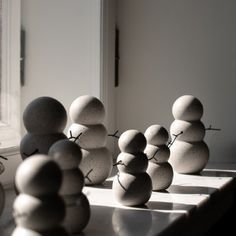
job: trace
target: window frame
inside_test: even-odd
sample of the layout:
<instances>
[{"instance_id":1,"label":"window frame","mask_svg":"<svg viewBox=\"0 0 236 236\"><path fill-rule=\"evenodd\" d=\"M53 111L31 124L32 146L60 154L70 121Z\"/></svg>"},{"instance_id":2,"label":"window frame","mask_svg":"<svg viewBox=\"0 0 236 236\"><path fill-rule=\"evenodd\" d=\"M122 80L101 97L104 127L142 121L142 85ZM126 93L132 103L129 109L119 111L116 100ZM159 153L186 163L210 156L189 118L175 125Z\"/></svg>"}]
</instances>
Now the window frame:
<instances>
[{"instance_id":1,"label":"window frame","mask_svg":"<svg viewBox=\"0 0 236 236\"><path fill-rule=\"evenodd\" d=\"M8 156L17 153L19 149L19 144L21 136L20 133L20 21L20 0L2 0L2 38L1 43L2 50L2 54L1 87L1 106L0 135L0 154Z\"/></svg>"}]
</instances>

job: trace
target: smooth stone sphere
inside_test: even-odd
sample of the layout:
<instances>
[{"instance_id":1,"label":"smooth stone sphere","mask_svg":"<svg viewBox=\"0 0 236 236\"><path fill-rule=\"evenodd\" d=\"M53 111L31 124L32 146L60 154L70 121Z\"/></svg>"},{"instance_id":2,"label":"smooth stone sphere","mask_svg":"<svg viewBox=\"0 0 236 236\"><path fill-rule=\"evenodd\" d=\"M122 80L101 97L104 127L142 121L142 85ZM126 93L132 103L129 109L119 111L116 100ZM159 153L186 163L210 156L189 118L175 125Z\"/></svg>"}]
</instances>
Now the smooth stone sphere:
<instances>
[{"instance_id":1,"label":"smooth stone sphere","mask_svg":"<svg viewBox=\"0 0 236 236\"><path fill-rule=\"evenodd\" d=\"M4 208L5 202L5 194L4 189L1 183L0 184L0 217L2 213Z\"/></svg>"},{"instance_id":2,"label":"smooth stone sphere","mask_svg":"<svg viewBox=\"0 0 236 236\"><path fill-rule=\"evenodd\" d=\"M112 222L113 228L116 233L116 235L123 236L129 236L133 235L138 236L143 236L152 235L149 232L152 226L152 222L153 222L152 218L152 214L150 210L145 209L145 207L141 208L143 209L138 209L139 216L137 218L137 211L136 209L127 211L126 209L120 208L115 208L113 212L112 218Z\"/></svg>"},{"instance_id":3,"label":"smooth stone sphere","mask_svg":"<svg viewBox=\"0 0 236 236\"><path fill-rule=\"evenodd\" d=\"M179 135L177 139L180 141L193 142L198 142L203 140L205 135L205 127L201 121L190 121L192 122L181 120L174 120L170 127L170 130L172 141L174 138L173 134L178 134L182 131L183 133Z\"/></svg>"},{"instance_id":4,"label":"smooth stone sphere","mask_svg":"<svg viewBox=\"0 0 236 236\"><path fill-rule=\"evenodd\" d=\"M107 148L103 147L104 148L90 149L82 149L82 154L83 158L81 163L80 163L79 167L85 176L89 173L88 178L85 177L85 185L89 185L102 184L110 174L113 166L113 160L111 154Z\"/></svg>"},{"instance_id":5,"label":"smooth stone sphere","mask_svg":"<svg viewBox=\"0 0 236 236\"><path fill-rule=\"evenodd\" d=\"M53 229L42 232L39 232L28 229L21 227L16 227L13 232L11 236L68 236L68 234L65 230L64 228L60 227Z\"/></svg>"},{"instance_id":6,"label":"smooth stone sphere","mask_svg":"<svg viewBox=\"0 0 236 236\"><path fill-rule=\"evenodd\" d=\"M163 126L156 124L157 125L152 125L148 127L144 134L147 140L147 143L150 144L157 146L159 145L163 145L167 143L168 141L169 135L167 131Z\"/></svg>"},{"instance_id":7,"label":"smooth stone sphere","mask_svg":"<svg viewBox=\"0 0 236 236\"><path fill-rule=\"evenodd\" d=\"M79 170L78 167L75 169L65 170L61 173L63 173L63 180L61 188L59 193L63 196L64 195L77 194L81 192L84 185L84 176L80 169Z\"/></svg>"},{"instance_id":8,"label":"smooth stone sphere","mask_svg":"<svg viewBox=\"0 0 236 236\"><path fill-rule=\"evenodd\" d=\"M172 113L175 119L189 121L195 121L200 120L203 114L203 106L201 102L198 99L191 95L184 95L180 97L174 102L174 103L172 107Z\"/></svg>"},{"instance_id":9,"label":"smooth stone sphere","mask_svg":"<svg viewBox=\"0 0 236 236\"><path fill-rule=\"evenodd\" d=\"M202 142L193 142L193 143L181 141L177 141L170 147L171 153L169 161L175 171L179 173L186 174L191 174L198 173L203 170L207 163L209 158L209 151L208 147L205 142L201 141Z\"/></svg>"},{"instance_id":10,"label":"smooth stone sphere","mask_svg":"<svg viewBox=\"0 0 236 236\"><path fill-rule=\"evenodd\" d=\"M25 194L20 194L15 200L13 204L13 213L15 220L16 224L20 227L22 227L37 231L44 231L49 230L56 227L63 221L65 214L65 206L63 201L60 197L56 195L48 197L39 198L35 197Z\"/></svg>"},{"instance_id":11,"label":"smooth stone sphere","mask_svg":"<svg viewBox=\"0 0 236 236\"><path fill-rule=\"evenodd\" d=\"M132 153L141 152L145 149L147 142L145 137L142 133L137 130L128 130L121 134L121 135L118 141L118 145L122 153L123 152Z\"/></svg>"},{"instance_id":12,"label":"smooth stone sphere","mask_svg":"<svg viewBox=\"0 0 236 236\"><path fill-rule=\"evenodd\" d=\"M28 105L25 109L23 115L23 120L25 127L27 131L32 133L39 134L56 133L63 132L67 122L67 114L65 109L61 103L55 99L50 97L40 97L35 99L30 103Z\"/></svg>"},{"instance_id":13,"label":"smooth stone sphere","mask_svg":"<svg viewBox=\"0 0 236 236\"><path fill-rule=\"evenodd\" d=\"M168 162L164 163L157 164L150 161L147 170L147 172L151 178L152 180L153 190L155 191L159 191L167 189L171 184L173 179L173 171L172 167Z\"/></svg>"},{"instance_id":14,"label":"smooth stone sphere","mask_svg":"<svg viewBox=\"0 0 236 236\"><path fill-rule=\"evenodd\" d=\"M75 123L87 125L98 124L103 123L105 116L105 109L101 101L97 98L90 95L83 95L74 100L71 105L69 109L69 115L72 121Z\"/></svg>"},{"instance_id":15,"label":"smooth stone sphere","mask_svg":"<svg viewBox=\"0 0 236 236\"><path fill-rule=\"evenodd\" d=\"M128 206L136 206L145 204L149 199L151 195L152 191L152 184L150 176L145 172L145 173L136 174L136 175L125 173L119 173L119 174L115 176L112 187L115 198L120 204Z\"/></svg>"},{"instance_id":16,"label":"smooth stone sphere","mask_svg":"<svg viewBox=\"0 0 236 236\"><path fill-rule=\"evenodd\" d=\"M67 205L66 210L66 216L62 224L69 234L79 233L83 231L83 230L87 225L89 221L91 213L90 208L89 202L86 196L82 193L78 195L73 195L75 200L74 202L69 202L71 203Z\"/></svg>"},{"instance_id":17,"label":"smooth stone sphere","mask_svg":"<svg viewBox=\"0 0 236 236\"><path fill-rule=\"evenodd\" d=\"M32 153L43 154L48 154L49 148L56 142L63 139L67 139L67 137L64 133L46 134L37 135L35 134L29 133L25 135L21 141L20 146L20 153L23 160L29 157Z\"/></svg>"},{"instance_id":18,"label":"smooth stone sphere","mask_svg":"<svg viewBox=\"0 0 236 236\"><path fill-rule=\"evenodd\" d=\"M144 172L146 172L147 167L148 165L148 161L147 157L143 152L139 152L134 154L121 152L118 156L117 159L117 163L120 162L122 162L122 164L118 164L117 167L119 172L129 173L132 174L136 174Z\"/></svg>"},{"instance_id":19,"label":"smooth stone sphere","mask_svg":"<svg viewBox=\"0 0 236 236\"><path fill-rule=\"evenodd\" d=\"M62 170L66 170L76 168L80 163L82 159L82 153L80 147L75 143L69 140L65 139L66 140L60 140L55 143L51 146L49 150L48 155L52 157L60 167Z\"/></svg>"},{"instance_id":20,"label":"smooth stone sphere","mask_svg":"<svg viewBox=\"0 0 236 236\"><path fill-rule=\"evenodd\" d=\"M94 125L85 125L75 124L75 123L71 125L68 130L67 136L70 137L70 133L72 133L73 137L77 137L80 133L82 133L76 141L76 142L81 148L86 149L98 148L103 147L106 145L107 135L107 131L104 125L100 124Z\"/></svg>"},{"instance_id":21,"label":"smooth stone sphere","mask_svg":"<svg viewBox=\"0 0 236 236\"><path fill-rule=\"evenodd\" d=\"M39 196L52 195L56 194L59 190L62 182L62 174L60 169L58 165L46 155L39 154L30 157L21 163L17 169L15 178L15 182L17 189L21 192L34 196Z\"/></svg>"},{"instance_id":22,"label":"smooth stone sphere","mask_svg":"<svg viewBox=\"0 0 236 236\"><path fill-rule=\"evenodd\" d=\"M148 144L145 149L144 152L146 154L149 161L149 162L158 163L163 163L168 161L169 160L170 152L169 148L165 145L156 146Z\"/></svg>"}]
</instances>

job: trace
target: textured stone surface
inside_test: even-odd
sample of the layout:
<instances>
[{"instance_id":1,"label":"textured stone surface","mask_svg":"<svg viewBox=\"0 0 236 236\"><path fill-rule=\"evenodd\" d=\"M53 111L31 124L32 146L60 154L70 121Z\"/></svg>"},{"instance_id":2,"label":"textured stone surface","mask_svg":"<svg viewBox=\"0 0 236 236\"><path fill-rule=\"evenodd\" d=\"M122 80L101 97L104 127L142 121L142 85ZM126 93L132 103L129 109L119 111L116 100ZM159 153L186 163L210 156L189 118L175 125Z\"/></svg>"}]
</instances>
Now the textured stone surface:
<instances>
[{"instance_id":1,"label":"textured stone surface","mask_svg":"<svg viewBox=\"0 0 236 236\"><path fill-rule=\"evenodd\" d=\"M90 95L85 95L79 97L73 101L70 107L69 111L69 115L72 121L75 123L87 125L92 124L99 124L103 122L105 115L105 110L103 105L101 101L95 97L94 97Z\"/></svg>"},{"instance_id":2,"label":"textured stone surface","mask_svg":"<svg viewBox=\"0 0 236 236\"><path fill-rule=\"evenodd\" d=\"M53 144L59 140L66 139L67 139L67 136L66 135L62 133L46 134L42 134L38 135L30 133L27 133L23 138L21 141L20 146L20 152L22 159L25 159L29 157L32 153L43 154L48 154L49 149Z\"/></svg>"},{"instance_id":3,"label":"textured stone surface","mask_svg":"<svg viewBox=\"0 0 236 236\"><path fill-rule=\"evenodd\" d=\"M152 189L152 183L150 178L148 174L146 172L144 173L140 173L135 175L126 173L119 174L115 176L113 183L113 190L115 199L121 204L124 205L131 206L142 205L146 203L149 199L151 195Z\"/></svg>"},{"instance_id":4,"label":"textured stone surface","mask_svg":"<svg viewBox=\"0 0 236 236\"><path fill-rule=\"evenodd\" d=\"M181 120L174 120L171 125L170 128L170 132L172 135L172 141L174 137L173 134L180 134L178 133L183 132L182 134L178 136L178 140L182 141L191 142L198 142L203 140L205 135L205 127L201 121L192 121L192 122Z\"/></svg>"},{"instance_id":5,"label":"textured stone surface","mask_svg":"<svg viewBox=\"0 0 236 236\"><path fill-rule=\"evenodd\" d=\"M30 195L37 196L53 195L58 192L61 185L62 180L62 176L61 171L58 165L52 160L50 160L48 156L44 155L35 155L30 157L20 164L21 165L17 168L15 180L16 186L19 191Z\"/></svg>"},{"instance_id":6,"label":"textured stone surface","mask_svg":"<svg viewBox=\"0 0 236 236\"><path fill-rule=\"evenodd\" d=\"M146 171L148 164L148 160L146 155L142 152L138 152L134 154L121 152L118 156L116 162L119 163L119 162L122 164L117 165L118 171L121 172L133 174L137 174L139 173L146 172Z\"/></svg>"},{"instance_id":7,"label":"textured stone surface","mask_svg":"<svg viewBox=\"0 0 236 236\"><path fill-rule=\"evenodd\" d=\"M88 149L104 147L106 144L107 136L107 132L105 126L101 124L91 125L86 125L76 124L74 123L69 127L67 137L68 135L69 138L72 133L73 137L78 137L76 136L80 135L76 142L80 147L84 149Z\"/></svg>"},{"instance_id":8,"label":"textured stone surface","mask_svg":"<svg viewBox=\"0 0 236 236\"><path fill-rule=\"evenodd\" d=\"M21 227L17 227L13 232L11 236L68 236L67 232L62 227L60 228L50 230L42 232L38 232L30 230L31 229L26 229Z\"/></svg>"},{"instance_id":9,"label":"textured stone surface","mask_svg":"<svg viewBox=\"0 0 236 236\"><path fill-rule=\"evenodd\" d=\"M106 178L110 175L112 168L113 161L112 158L111 154L107 148L103 147L102 148L92 149L87 149L89 150L82 149L82 154L83 158L82 161L79 166L85 177L89 172L89 174L88 178L85 178L85 184L88 185L100 184L104 182Z\"/></svg>"},{"instance_id":10,"label":"textured stone surface","mask_svg":"<svg viewBox=\"0 0 236 236\"><path fill-rule=\"evenodd\" d=\"M163 126L156 124L148 127L144 134L147 140L147 143L150 144L157 146L159 145L163 145L167 143L168 141L169 135L167 131Z\"/></svg>"},{"instance_id":11,"label":"textured stone surface","mask_svg":"<svg viewBox=\"0 0 236 236\"><path fill-rule=\"evenodd\" d=\"M167 162L158 164L151 162L150 161L147 170L147 172L151 178L152 180L153 190L157 191L166 189L171 185L173 178L173 170L171 165Z\"/></svg>"},{"instance_id":12,"label":"textured stone surface","mask_svg":"<svg viewBox=\"0 0 236 236\"><path fill-rule=\"evenodd\" d=\"M62 221L65 215L64 201L59 196L55 196L39 198L24 194L21 193L16 199L14 203L13 208L15 219L17 226L26 228L37 231L42 231L51 229L57 227Z\"/></svg>"},{"instance_id":13,"label":"textured stone surface","mask_svg":"<svg viewBox=\"0 0 236 236\"><path fill-rule=\"evenodd\" d=\"M35 133L35 134L58 133L63 131L66 125L67 121L67 116L66 111L62 104L60 102L53 98L49 97L40 97L35 99L30 103L28 105L25 109L23 115L23 120L25 127L26 128L28 132Z\"/></svg>"},{"instance_id":14,"label":"textured stone surface","mask_svg":"<svg viewBox=\"0 0 236 236\"><path fill-rule=\"evenodd\" d=\"M180 97L174 102L174 103L172 107L172 112L175 119L189 121L193 121L200 120L203 114L203 108L202 104L198 99L191 95L184 95Z\"/></svg>"},{"instance_id":15,"label":"textured stone surface","mask_svg":"<svg viewBox=\"0 0 236 236\"><path fill-rule=\"evenodd\" d=\"M88 200L86 196L82 193L81 194L73 196L75 201L71 201L71 203L69 204L67 204L66 211L66 216L63 222L63 226L67 229L68 233L72 234L73 233L81 232L87 225L89 221L91 213L90 212L90 208Z\"/></svg>"},{"instance_id":16,"label":"textured stone surface","mask_svg":"<svg viewBox=\"0 0 236 236\"><path fill-rule=\"evenodd\" d=\"M66 170L76 168L80 163L82 159L82 153L80 147L75 143L66 139L58 141L55 143L50 147L48 155L50 155L55 160L62 170Z\"/></svg>"},{"instance_id":17,"label":"textured stone surface","mask_svg":"<svg viewBox=\"0 0 236 236\"><path fill-rule=\"evenodd\" d=\"M79 170L78 167L76 169L64 170L63 173L63 180L62 185L60 190L60 194L63 196L64 195L70 195L77 194L81 192L84 185L84 178L83 174L80 169Z\"/></svg>"},{"instance_id":18,"label":"textured stone surface","mask_svg":"<svg viewBox=\"0 0 236 236\"><path fill-rule=\"evenodd\" d=\"M137 130L128 130L121 134L121 135L118 141L118 145L121 151L122 152L133 153L138 152L142 152L145 148L147 143L146 140L145 136L140 132Z\"/></svg>"},{"instance_id":19,"label":"textured stone surface","mask_svg":"<svg viewBox=\"0 0 236 236\"><path fill-rule=\"evenodd\" d=\"M175 171L179 173L187 174L191 174L200 172L206 165L208 161L209 157L209 150L207 146L204 141L198 142L193 142L193 143L181 141L177 141L170 147L171 153L170 158L169 160Z\"/></svg>"},{"instance_id":20,"label":"textured stone surface","mask_svg":"<svg viewBox=\"0 0 236 236\"><path fill-rule=\"evenodd\" d=\"M144 152L149 160L149 162L159 163L163 163L168 161L169 160L170 152L169 148L165 145L156 146L148 144L147 145L144 151Z\"/></svg>"},{"instance_id":21,"label":"textured stone surface","mask_svg":"<svg viewBox=\"0 0 236 236\"><path fill-rule=\"evenodd\" d=\"M0 182L0 218L3 211L5 203L5 193L2 185Z\"/></svg>"}]
</instances>

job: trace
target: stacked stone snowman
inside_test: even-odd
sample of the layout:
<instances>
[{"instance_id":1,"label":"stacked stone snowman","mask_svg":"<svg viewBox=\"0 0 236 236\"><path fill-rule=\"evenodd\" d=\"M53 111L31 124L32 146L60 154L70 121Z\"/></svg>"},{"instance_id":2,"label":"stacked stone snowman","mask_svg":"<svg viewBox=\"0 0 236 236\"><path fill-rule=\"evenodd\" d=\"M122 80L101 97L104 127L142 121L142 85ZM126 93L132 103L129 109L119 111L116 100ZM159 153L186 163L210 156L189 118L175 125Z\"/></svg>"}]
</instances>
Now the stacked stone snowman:
<instances>
[{"instance_id":1,"label":"stacked stone snowman","mask_svg":"<svg viewBox=\"0 0 236 236\"><path fill-rule=\"evenodd\" d=\"M66 215L63 224L68 233L72 234L79 233L84 229L88 222L90 217L90 206L86 196L82 193L82 189L84 185L84 177L82 172L78 167L82 158L82 154L79 146L75 143L69 140L60 140L53 144L49 150L49 154L56 162L61 167L63 175L63 179L61 188L59 193L63 197L66 207Z\"/></svg>"},{"instance_id":2,"label":"stacked stone snowman","mask_svg":"<svg viewBox=\"0 0 236 236\"><path fill-rule=\"evenodd\" d=\"M57 164L46 155L38 154L30 157L23 161L17 169L15 183L20 193L15 200L13 206L13 213L17 227L16 227L11 236L47 236L51 235L64 236L68 235L61 224L65 215L65 206L63 201L58 192L61 186L62 176L60 168Z\"/></svg>"},{"instance_id":3,"label":"stacked stone snowman","mask_svg":"<svg viewBox=\"0 0 236 236\"><path fill-rule=\"evenodd\" d=\"M149 199L151 195L152 191L152 182L150 176L146 172L148 161L147 157L143 152L145 148L146 144L146 140L143 134L136 130L126 130L120 137L118 141L118 145L121 151L117 158L117 162L116 164L118 168L118 173L115 177L113 183L113 189L114 195L117 201L123 205L131 206L142 205L146 203Z\"/></svg>"},{"instance_id":4,"label":"stacked stone snowman","mask_svg":"<svg viewBox=\"0 0 236 236\"><path fill-rule=\"evenodd\" d=\"M70 107L69 112L70 117L73 123L68 130L68 138L75 142L81 147L82 155L82 159L80 167L85 177L85 184L87 185L102 184L111 173L113 163L111 154L106 147L107 135L107 131L105 127L102 123L104 120L105 114L105 110L103 105L101 101L95 97L89 95L85 95L79 97L73 101Z\"/></svg>"},{"instance_id":5,"label":"stacked stone snowman","mask_svg":"<svg viewBox=\"0 0 236 236\"><path fill-rule=\"evenodd\" d=\"M171 184L173 179L173 171L172 167L168 162L169 157L170 155L170 151L167 145L168 139L169 139L169 135L167 131L164 127L157 124L149 126L144 134L147 140L147 145L144 151L148 158L149 162L148 166L147 171L152 180L153 190L154 190L158 191L167 189Z\"/></svg>"},{"instance_id":6,"label":"stacked stone snowman","mask_svg":"<svg viewBox=\"0 0 236 236\"><path fill-rule=\"evenodd\" d=\"M54 98L48 97L40 97L35 99L30 103L28 105L24 111L23 116L23 122L25 127L28 132L21 141L20 146L20 152L23 160L24 159L36 153L39 154L47 154L49 149L51 145L57 141L62 139L66 139L67 137L63 132L67 122L67 116L66 111L62 104Z\"/></svg>"},{"instance_id":7,"label":"stacked stone snowman","mask_svg":"<svg viewBox=\"0 0 236 236\"><path fill-rule=\"evenodd\" d=\"M203 107L201 102L195 97L191 95L183 95L176 100L173 105L172 110L173 115L175 119L170 128L170 133L173 134L183 132L173 144L170 149L171 153L169 162L170 161L175 171L180 173L187 174L199 173L206 165L208 161L209 157L209 150L207 144L203 141L205 134L205 127L201 120L203 113Z\"/></svg>"}]
</instances>

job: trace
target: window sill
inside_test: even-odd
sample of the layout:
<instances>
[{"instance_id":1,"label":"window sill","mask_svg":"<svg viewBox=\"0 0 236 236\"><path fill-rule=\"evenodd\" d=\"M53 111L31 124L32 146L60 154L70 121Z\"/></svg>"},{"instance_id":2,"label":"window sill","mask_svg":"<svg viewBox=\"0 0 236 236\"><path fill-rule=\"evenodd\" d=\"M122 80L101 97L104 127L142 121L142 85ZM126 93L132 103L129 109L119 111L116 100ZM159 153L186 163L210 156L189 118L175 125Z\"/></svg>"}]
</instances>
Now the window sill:
<instances>
[{"instance_id":1,"label":"window sill","mask_svg":"<svg viewBox=\"0 0 236 236\"><path fill-rule=\"evenodd\" d=\"M236 169L233 169L230 165L230 171L219 169L213 169L209 168L204 170L201 175L181 175L175 174L174 180L172 186L165 192L153 192L152 197L145 207L125 207L118 204L114 201L111 187L112 185L112 179L108 179L104 185L97 187L84 187L84 191L89 199L91 206L91 218L89 223L84 231L84 235L108 235L112 236L121 234L132 235L140 234L144 236L147 235L204 235L231 206L234 201L234 197ZM12 204L15 195L13 190L6 189L6 205L0 223L0 235L5 236L10 234L14 228L14 222L11 215L12 209ZM2 227L6 225L9 227Z\"/></svg>"}]
</instances>

